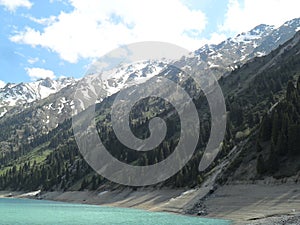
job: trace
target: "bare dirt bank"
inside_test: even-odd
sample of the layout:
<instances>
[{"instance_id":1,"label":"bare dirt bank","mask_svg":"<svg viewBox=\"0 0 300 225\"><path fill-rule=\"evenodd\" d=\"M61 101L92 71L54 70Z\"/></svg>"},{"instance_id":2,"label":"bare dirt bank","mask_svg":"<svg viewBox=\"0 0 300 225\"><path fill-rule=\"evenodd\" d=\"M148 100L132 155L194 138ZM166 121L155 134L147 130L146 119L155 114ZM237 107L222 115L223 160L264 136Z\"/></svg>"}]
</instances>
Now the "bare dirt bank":
<instances>
[{"instance_id":1,"label":"bare dirt bank","mask_svg":"<svg viewBox=\"0 0 300 225\"><path fill-rule=\"evenodd\" d=\"M41 195L41 199L60 201L76 203L93 204L108 206L120 207L133 208L143 209L153 211L165 211L177 213L184 213L184 210L188 208L191 202L196 198L200 191L195 189L187 191L181 189L175 190L168 189L162 190L143 190L133 191L130 189L121 190L96 192L83 191L69 192L49 192Z\"/></svg>"},{"instance_id":2,"label":"bare dirt bank","mask_svg":"<svg viewBox=\"0 0 300 225\"><path fill-rule=\"evenodd\" d=\"M247 184L245 185L230 185L219 187L214 193L210 195L202 201L203 207L208 215L204 217L229 219L238 224L300 224L299 220L296 222L288 222L293 220L299 219L300 211L300 185L296 184L282 184L278 185L254 184ZM181 190L147 190L133 191L129 189L128 190L116 191L90 192L67 192L63 193L57 192L47 193L41 196L45 199L51 200L110 206L119 207L138 208L153 211L164 211L178 213L184 213L194 206L194 204L200 200L207 191L202 189L194 189L189 191Z\"/></svg>"},{"instance_id":3,"label":"bare dirt bank","mask_svg":"<svg viewBox=\"0 0 300 225\"><path fill-rule=\"evenodd\" d=\"M300 224L299 219L297 223L293 223L285 222L281 219L289 219L286 215L296 216L300 214L300 184L281 184L277 185L255 184L248 184L246 185L230 185L221 187L216 190L215 193L207 198L204 203L209 217L216 217L220 218L231 219L238 224L242 223L247 224ZM263 218L269 218L264 220L258 221ZM276 223L276 219L278 219L279 223ZM267 223L269 219L270 223Z\"/></svg>"}]
</instances>

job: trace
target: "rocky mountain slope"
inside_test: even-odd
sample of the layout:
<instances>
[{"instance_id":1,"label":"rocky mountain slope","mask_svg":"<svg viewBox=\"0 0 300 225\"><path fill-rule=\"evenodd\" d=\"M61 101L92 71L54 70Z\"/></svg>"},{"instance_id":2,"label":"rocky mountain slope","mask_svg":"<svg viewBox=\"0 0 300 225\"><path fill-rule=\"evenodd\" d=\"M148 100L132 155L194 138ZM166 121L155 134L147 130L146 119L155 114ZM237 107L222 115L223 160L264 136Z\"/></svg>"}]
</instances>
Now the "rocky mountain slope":
<instances>
[{"instance_id":1,"label":"rocky mountain slope","mask_svg":"<svg viewBox=\"0 0 300 225\"><path fill-rule=\"evenodd\" d=\"M34 82L15 84L8 83L4 88L0 88L0 117L3 117L12 107L28 105L26 107L31 107L29 103L36 102L45 99L53 94L59 93L56 97L61 96L59 100L62 104L67 101L66 98L70 100L72 92L64 90L65 88L72 89L78 84L78 80L71 78L62 78L55 80L51 80L50 78L46 78ZM166 62L148 61L139 62L129 65L124 64L100 76L99 74L86 76L81 83L85 84L87 82L97 82L104 91L103 95L101 97L102 99L115 93L121 89L129 86L141 83L158 74L166 67ZM58 112L61 113L63 105L60 104ZM56 102L52 102L52 106L54 106ZM69 96L64 95L69 92ZM101 80L97 79L101 76ZM50 105L47 109L51 109Z\"/></svg>"},{"instance_id":2,"label":"rocky mountain slope","mask_svg":"<svg viewBox=\"0 0 300 225\"><path fill-rule=\"evenodd\" d=\"M276 27L264 24L259 25L247 32L243 32L235 37L226 40L216 45L205 45L196 51L191 53L189 57L185 58L183 64L189 65L191 67L209 73L213 73L218 78L229 73L242 65L249 60L255 57L260 57L266 55L293 37L300 28L300 18L288 21L279 27Z\"/></svg>"},{"instance_id":3,"label":"rocky mountain slope","mask_svg":"<svg viewBox=\"0 0 300 225\"><path fill-rule=\"evenodd\" d=\"M45 79L42 79L34 82L26 83L14 84L10 83L6 84L3 88L0 89L0 117L4 116L12 107L19 106L46 98L50 95L58 92L62 89L70 85L74 85L76 83L75 79L71 78L61 78L56 80L52 80L49 78Z\"/></svg>"}]
</instances>

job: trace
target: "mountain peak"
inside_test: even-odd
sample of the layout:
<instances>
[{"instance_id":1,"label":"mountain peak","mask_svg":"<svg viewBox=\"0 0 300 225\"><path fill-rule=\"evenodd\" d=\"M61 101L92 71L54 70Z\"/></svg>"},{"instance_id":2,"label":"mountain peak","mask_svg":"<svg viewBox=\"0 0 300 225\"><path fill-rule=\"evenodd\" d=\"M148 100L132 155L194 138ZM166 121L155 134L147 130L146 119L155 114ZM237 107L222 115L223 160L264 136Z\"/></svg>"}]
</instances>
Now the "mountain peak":
<instances>
[{"instance_id":1,"label":"mountain peak","mask_svg":"<svg viewBox=\"0 0 300 225\"><path fill-rule=\"evenodd\" d=\"M297 18L290 20L284 23L283 26L300 26L300 18Z\"/></svg>"},{"instance_id":2,"label":"mountain peak","mask_svg":"<svg viewBox=\"0 0 300 225\"><path fill-rule=\"evenodd\" d=\"M204 45L189 56L190 60L195 62L199 66L203 69L204 68L218 68L215 66L222 66L230 70L235 67L244 63L250 59L254 57L260 57L270 53L273 50L290 39L294 36L296 32L300 30L300 18L296 18L285 23L281 27L276 27L272 25L262 24L257 25L252 29L246 32L243 32L234 37L227 39L220 43L216 45Z\"/></svg>"},{"instance_id":3,"label":"mountain peak","mask_svg":"<svg viewBox=\"0 0 300 225\"><path fill-rule=\"evenodd\" d=\"M255 27L251 30L250 29L249 34L254 35L261 35L265 36L263 35L268 34L275 29L275 26L271 25L263 24L261 24Z\"/></svg>"}]
</instances>

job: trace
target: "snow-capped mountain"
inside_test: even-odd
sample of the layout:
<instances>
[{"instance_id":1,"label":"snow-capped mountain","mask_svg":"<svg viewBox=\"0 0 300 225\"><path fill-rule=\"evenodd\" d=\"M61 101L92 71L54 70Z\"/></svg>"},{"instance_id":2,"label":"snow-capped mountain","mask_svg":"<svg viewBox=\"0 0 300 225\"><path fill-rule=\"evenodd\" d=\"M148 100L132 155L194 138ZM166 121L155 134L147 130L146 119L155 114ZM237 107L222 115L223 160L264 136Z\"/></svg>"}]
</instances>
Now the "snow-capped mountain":
<instances>
[{"instance_id":1,"label":"snow-capped mountain","mask_svg":"<svg viewBox=\"0 0 300 225\"><path fill-rule=\"evenodd\" d=\"M107 72L100 75L94 75L102 78L101 79L103 84L103 88L108 92L108 95L111 95L115 93L124 88L146 82L148 80L154 76L159 74L159 73L168 66L167 61L164 62L160 61L150 60L146 60L148 61L143 61L132 64L126 64Z\"/></svg>"},{"instance_id":2,"label":"snow-capped mountain","mask_svg":"<svg viewBox=\"0 0 300 225\"><path fill-rule=\"evenodd\" d=\"M217 45L206 45L187 56L183 57L180 61L175 63L180 67L184 67L188 71L196 71L200 73L212 74L219 78L229 73L253 58L263 56L268 54L273 50L293 37L300 28L300 18L298 18L287 22L278 28L264 24L258 25L248 32L244 32L232 38L229 38ZM111 95L129 86L145 82L149 79L158 74L171 76L178 77L178 71L172 67L168 67L168 62L145 61L132 64L122 65L105 73L99 74L95 74L85 77L79 84L78 88L87 99L95 94L92 90L86 91L85 87L89 85L102 90L99 101L106 97ZM91 99L95 99L94 95Z\"/></svg>"},{"instance_id":3,"label":"snow-capped mountain","mask_svg":"<svg viewBox=\"0 0 300 225\"><path fill-rule=\"evenodd\" d=\"M91 75L85 77L80 81L76 87L76 93L84 96L86 100L91 99L98 99L98 102L101 102L104 98L112 95L125 88L143 83L162 72L168 65L168 61L147 60L145 61L141 61L130 64L123 64L111 70L99 73L95 73ZM92 102L89 103L87 102L84 108L85 108L94 103ZM92 87L88 91L86 87Z\"/></svg>"},{"instance_id":4,"label":"snow-capped mountain","mask_svg":"<svg viewBox=\"0 0 300 225\"><path fill-rule=\"evenodd\" d=\"M118 67L104 73L92 74L77 81L71 78L55 80L47 79L30 83L12 84L8 84L4 87L0 89L0 125L4 123L4 127L9 127L10 138L4 141L8 143L13 143L24 138L23 134L25 130L30 130L30 135L25 137L27 141L42 134L48 133L66 120L71 118L74 101L74 94L78 91L87 98L95 99L95 91L85 88L90 85L102 89L101 96L97 95L99 102L124 88L146 82L154 76L165 76L176 81L182 82L181 71L172 66L168 65L168 62L154 61L152 60L123 65L119 65ZM178 62L178 66L187 68L184 71L202 73L219 77L224 76L228 74L237 67L241 66L246 62L269 53L293 37L300 28L300 19L294 19L277 28L273 26L264 25L260 25L249 31L228 39L217 45L206 45L189 55L184 57ZM96 102L87 102L86 107Z\"/></svg>"},{"instance_id":5,"label":"snow-capped mountain","mask_svg":"<svg viewBox=\"0 0 300 225\"><path fill-rule=\"evenodd\" d=\"M224 56L233 55L233 57L239 56L240 61L246 59L248 55L254 52L257 47L261 46L262 43L265 37L267 37L274 31L274 26L270 26L262 24L249 31L238 34L236 37L230 38L224 41L217 45L206 45L194 52L194 56L195 56L204 61L215 60ZM266 53L261 52L256 55L263 55Z\"/></svg>"},{"instance_id":6,"label":"snow-capped mountain","mask_svg":"<svg viewBox=\"0 0 300 225\"><path fill-rule=\"evenodd\" d=\"M99 97L104 98L113 94L126 87L144 82L161 72L167 66L166 62L152 61L144 61L131 64L123 65L101 74L95 74L84 77L80 82L83 86L92 82L97 82L105 92ZM4 88L0 88L0 117L4 116L7 111L14 106L18 106L44 99L51 95L60 91L67 86L76 86L78 82L72 78L62 78L55 80L51 80L50 78L46 78L34 82L15 84L8 83ZM63 96L62 98L68 97L68 100L71 96Z\"/></svg>"},{"instance_id":7,"label":"snow-capped mountain","mask_svg":"<svg viewBox=\"0 0 300 225\"><path fill-rule=\"evenodd\" d=\"M16 85L8 84L0 92L5 100L6 105L2 106L4 109L2 117L3 121L8 120L16 114L24 127L29 127L33 136L48 132L55 128L60 124L71 117L74 103L74 94L79 92L87 98L94 97L95 93L91 90L86 89L91 85L102 90L101 95L97 95L100 103L105 97L110 96L123 88L138 84L146 81L159 73L167 67L167 62L155 61L143 61L130 64L119 65L118 67L100 74L93 74L86 76L80 80L71 79L67 82L58 83L50 79L42 80L33 83ZM18 138L22 138L22 133L19 134ZM96 103L91 101L90 105ZM7 108L9 112L5 114Z\"/></svg>"},{"instance_id":8,"label":"snow-capped mountain","mask_svg":"<svg viewBox=\"0 0 300 225\"><path fill-rule=\"evenodd\" d=\"M4 88L0 88L0 118L4 116L6 112L14 106L19 106L28 103L43 99L47 99L47 105L42 105L46 111L51 110L59 114L70 113L68 109L72 107L72 98L76 90L80 90L85 96L96 95L91 91L85 91L83 87L92 84L104 91L98 97L99 101L117 92L123 88L145 82L149 79L165 70L165 74L169 74L170 68L167 67L168 62L154 61L152 60L123 65L101 74L94 74L84 77L79 82L71 78L67 78L56 80L46 79L30 83L12 84L7 84ZM232 38L229 38L217 45L206 45L187 56L181 59L179 64L186 67L192 71L199 71L209 74L213 74L218 78L229 73L249 60L268 54L273 50L293 37L296 32L300 30L300 18L298 18L287 22L278 28L263 24L257 26L248 32L244 32ZM49 98L50 94L55 94L55 98ZM60 122L59 118L55 123L56 124ZM179 75L174 72L175 76ZM67 114L63 118L67 118Z\"/></svg>"},{"instance_id":9,"label":"snow-capped mountain","mask_svg":"<svg viewBox=\"0 0 300 225\"><path fill-rule=\"evenodd\" d=\"M59 91L63 88L76 83L75 79L71 78L61 78L56 80L52 80L49 78L45 78L47 79L43 79L33 82L27 83L13 84L9 83L2 88L0 88L0 117L4 116L7 111L12 107L22 105L46 98L50 95L55 93Z\"/></svg>"},{"instance_id":10,"label":"snow-capped mountain","mask_svg":"<svg viewBox=\"0 0 300 225\"><path fill-rule=\"evenodd\" d=\"M199 70L211 70L208 72L213 72L216 77L220 77L232 71L252 58L259 57L266 55L293 37L296 32L300 30L300 17L287 22L279 27L272 26L264 24L259 25L247 32L243 32L235 37L226 40L217 45L206 45L197 50L184 59L184 63Z\"/></svg>"}]
</instances>

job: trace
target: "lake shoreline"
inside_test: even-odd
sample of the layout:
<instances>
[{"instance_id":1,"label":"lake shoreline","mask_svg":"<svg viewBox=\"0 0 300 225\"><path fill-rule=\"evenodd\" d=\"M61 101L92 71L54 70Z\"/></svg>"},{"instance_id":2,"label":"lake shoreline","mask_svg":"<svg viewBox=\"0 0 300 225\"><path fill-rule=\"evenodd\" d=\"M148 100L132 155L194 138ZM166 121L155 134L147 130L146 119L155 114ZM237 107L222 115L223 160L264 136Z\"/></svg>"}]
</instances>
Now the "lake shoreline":
<instances>
[{"instance_id":1,"label":"lake shoreline","mask_svg":"<svg viewBox=\"0 0 300 225\"><path fill-rule=\"evenodd\" d=\"M24 198L4 198L0 200L1 224L13 225L18 224L36 224L51 225L55 224L74 225L74 224L81 225L102 225L113 224L136 225L142 224L147 225L161 224L170 225L188 225L195 224L218 225L230 225L229 221L223 220L194 217L183 216L175 214L160 212L152 212L130 208L109 207L83 204L78 204L59 202L44 200L39 200Z\"/></svg>"},{"instance_id":2,"label":"lake shoreline","mask_svg":"<svg viewBox=\"0 0 300 225\"><path fill-rule=\"evenodd\" d=\"M276 224L276 221L286 221L286 224L300 224L300 186L296 184L266 185L258 184L242 184L240 185L227 185L220 187L213 193L201 201L206 211L206 215L200 215L200 217L207 218L230 220L235 224L247 224L251 225L262 224ZM25 195L21 192L12 192L13 198L31 198L63 202L96 205L125 208L133 208L157 212L167 212L191 216L185 212L194 205L201 194L202 189L193 189L189 190L177 189L163 189L159 190L149 189L143 189L135 191L128 189L109 191L87 191L65 192L48 192L42 193L37 197L32 196L32 192ZM4 197L5 192L0 192L0 197ZM10 193L6 191L6 195Z\"/></svg>"}]
</instances>

